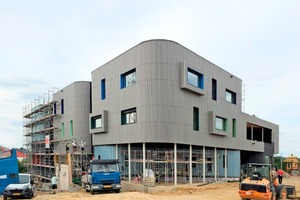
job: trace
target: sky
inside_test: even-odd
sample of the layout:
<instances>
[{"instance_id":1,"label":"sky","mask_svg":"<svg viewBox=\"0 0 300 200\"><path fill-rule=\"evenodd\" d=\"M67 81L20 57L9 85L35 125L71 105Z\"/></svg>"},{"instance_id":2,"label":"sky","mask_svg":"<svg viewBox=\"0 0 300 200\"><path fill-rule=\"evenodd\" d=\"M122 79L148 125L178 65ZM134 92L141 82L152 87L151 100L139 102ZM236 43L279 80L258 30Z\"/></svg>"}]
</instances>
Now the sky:
<instances>
[{"instance_id":1,"label":"sky","mask_svg":"<svg viewBox=\"0 0 300 200\"><path fill-rule=\"evenodd\" d=\"M297 86L300 73L300 1L296 0L208 0L154 0L150 1L142 0L52 0L34 1L0 0L0 144L10 148L23 146L23 111L25 107L47 98L59 89L63 88L75 81L90 81L92 71L134 46L145 40L154 39L166 39L175 41L243 80L245 101L244 112L277 124L280 126L279 155L286 156L293 154L300 157L300 108L299 104L300 96L300 90Z\"/></svg>"}]
</instances>

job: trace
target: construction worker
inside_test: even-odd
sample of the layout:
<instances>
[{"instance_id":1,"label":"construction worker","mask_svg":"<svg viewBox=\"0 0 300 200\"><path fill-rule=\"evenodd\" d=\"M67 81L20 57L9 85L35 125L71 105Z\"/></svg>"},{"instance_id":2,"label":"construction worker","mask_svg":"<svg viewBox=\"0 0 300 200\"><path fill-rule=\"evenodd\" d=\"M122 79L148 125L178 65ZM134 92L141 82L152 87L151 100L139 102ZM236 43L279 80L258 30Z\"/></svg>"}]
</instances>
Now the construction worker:
<instances>
[{"instance_id":1,"label":"construction worker","mask_svg":"<svg viewBox=\"0 0 300 200\"><path fill-rule=\"evenodd\" d=\"M273 177L271 177L273 181L275 188L279 183L278 182L277 173L277 169L278 168L274 167L273 168L271 171L271 176Z\"/></svg>"},{"instance_id":2,"label":"construction worker","mask_svg":"<svg viewBox=\"0 0 300 200\"><path fill-rule=\"evenodd\" d=\"M80 144L81 150L82 154L84 150L86 144L84 140L81 140Z\"/></svg>"},{"instance_id":3,"label":"construction worker","mask_svg":"<svg viewBox=\"0 0 300 200\"><path fill-rule=\"evenodd\" d=\"M57 182L58 180L56 176L54 175L51 179L51 187L54 195L56 192L57 186Z\"/></svg>"},{"instance_id":4,"label":"construction worker","mask_svg":"<svg viewBox=\"0 0 300 200\"><path fill-rule=\"evenodd\" d=\"M72 144L73 148L73 152L76 152L77 150L77 145L75 141L73 141Z\"/></svg>"},{"instance_id":5,"label":"construction worker","mask_svg":"<svg viewBox=\"0 0 300 200\"><path fill-rule=\"evenodd\" d=\"M284 173L282 169L279 169L277 173L278 178L279 182L279 184L282 184L282 181Z\"/></svg>"}]
</instances>

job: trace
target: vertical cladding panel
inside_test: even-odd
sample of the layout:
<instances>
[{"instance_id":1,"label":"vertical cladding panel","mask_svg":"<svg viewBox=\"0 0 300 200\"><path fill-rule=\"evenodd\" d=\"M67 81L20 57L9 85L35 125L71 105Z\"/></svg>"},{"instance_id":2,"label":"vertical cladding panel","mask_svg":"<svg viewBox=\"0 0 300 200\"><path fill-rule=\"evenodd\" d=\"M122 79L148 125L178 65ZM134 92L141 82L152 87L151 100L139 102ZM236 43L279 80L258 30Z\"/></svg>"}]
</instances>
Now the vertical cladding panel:
<instances>
[{"instance_id":1,"label":"vertical cladding panel","mask_svg":"<svg viewBox=\"0 0 300 200\"><path fill-rule=\"evenodd\" d=\"M240 168L241 162L240 155L240 151L230 150L227 151L228 157L228 177L234 177L236 178L240 176Z\"/></svg>"},{"instance_id":2,"label":"vertical cladding panel","mask_svg":"<svg viewBox=\"0 0 300 200\"><path fill-rule=\"evenodd\" d=\"M100 155L101 160L102 159L116 159L116 147L113 145L110 145L106 146L95 146L94 149L94 154L96 159L98 159Z\"/></svg>"}]
</instances>

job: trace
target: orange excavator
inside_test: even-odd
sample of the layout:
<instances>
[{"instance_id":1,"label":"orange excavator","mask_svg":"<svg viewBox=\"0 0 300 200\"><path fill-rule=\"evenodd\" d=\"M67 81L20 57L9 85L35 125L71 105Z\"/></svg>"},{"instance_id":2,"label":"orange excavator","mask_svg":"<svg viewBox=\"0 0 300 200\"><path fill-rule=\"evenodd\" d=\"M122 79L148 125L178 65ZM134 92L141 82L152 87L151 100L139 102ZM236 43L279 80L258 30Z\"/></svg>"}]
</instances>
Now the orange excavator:
<instances>
[{"instance_id":1,"label":"orange excavator","mask_svg":"<svg viewBox=\"0 0 300 200\"><path fill-rule=\"evenodd\" d=\"M239 194L242 200L271 200L288 199L292 199L291 197L296 195L296 191L294 186L291 186L280 184L279 183L275 173L272 170L272 166L267 164L249 163L241 166L241 172Z\"/></svg>"}]
</instances>

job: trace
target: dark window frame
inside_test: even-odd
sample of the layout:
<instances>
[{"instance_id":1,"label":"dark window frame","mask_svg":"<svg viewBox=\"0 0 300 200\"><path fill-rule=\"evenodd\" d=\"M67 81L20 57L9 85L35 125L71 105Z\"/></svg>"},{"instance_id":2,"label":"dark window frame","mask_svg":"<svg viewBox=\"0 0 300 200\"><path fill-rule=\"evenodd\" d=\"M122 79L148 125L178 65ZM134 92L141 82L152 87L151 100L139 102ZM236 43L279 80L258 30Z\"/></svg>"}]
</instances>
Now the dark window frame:
<instances>
[{"instance_id":1,"label":"dark window frame","mask_svg":"<svg viewBox=\"0 0 300 200\"><path fill-rule=\"evenodd\" d=\"M136 108L133 108L129 109L121 111L121 125L132 124L137 122L137 110ZM135 114L135 119L132 121L129 120L128 122L127 117L128 116L129 118L131 114Z\"/></svg>"}]
</instances>

